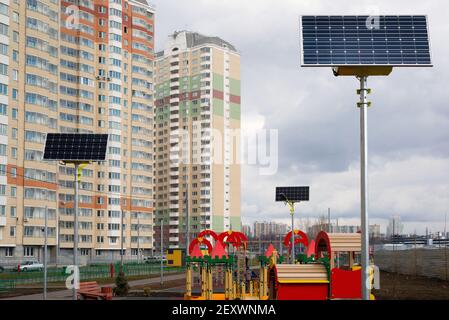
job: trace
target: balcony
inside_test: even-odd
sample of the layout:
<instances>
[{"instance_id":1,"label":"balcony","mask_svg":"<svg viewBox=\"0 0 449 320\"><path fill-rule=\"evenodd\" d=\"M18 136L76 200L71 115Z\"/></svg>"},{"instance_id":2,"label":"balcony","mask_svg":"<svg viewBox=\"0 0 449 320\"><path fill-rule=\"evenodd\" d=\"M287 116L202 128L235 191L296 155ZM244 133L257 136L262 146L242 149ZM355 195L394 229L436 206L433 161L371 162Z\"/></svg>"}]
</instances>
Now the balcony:
<instances>
[{"instance_id":1,"label":"balcony","mask_svg":"<svg viewBox=\"0 0 449 320\"><path fill-rule=\"evenodd\" d=\"M169 225L172 226L179 226L179 221L177 220L171 220L170 222L169 220Z\"/></svg>"},{"instance_id":2,"label":"balcony","mask_svg":"<svg viewBox=\"0 0 449 320\"><path fill-rule=\"evenodd\" d=\"M170 237L169 240L171 242L179 242L179 237Z\"/></svg>"},{"instance_id":3,"label":"balcony","mask_svg":"<svg viewBox=\"0 0 449 320\"><path fill-rule=\"evenodd\" d=\"M170 216L168 217L175 218L179 217L179 213L177 212L170 212L169 215Z\"/></svg>"},{"instance_id":4,"label":"balcony","mask_svg":"<svg viewBox=\"0 0 449 320\"><path fill-rule=\"evenodd\" d=\"M108 232L108 236L111 237L120 237L121 235L121 231L119 230L109 230Z\"/></svg>"},{"instance_id":5,"label":"balcony","mask_svg":"<svg viewBox=\"0 0 449 320\"><path fill-rule=\"evenodd\" d=\"M5 227L6 225L6 217L4 216L0 216L0 225L1 227Z\"/></svg>"}]
</instances>

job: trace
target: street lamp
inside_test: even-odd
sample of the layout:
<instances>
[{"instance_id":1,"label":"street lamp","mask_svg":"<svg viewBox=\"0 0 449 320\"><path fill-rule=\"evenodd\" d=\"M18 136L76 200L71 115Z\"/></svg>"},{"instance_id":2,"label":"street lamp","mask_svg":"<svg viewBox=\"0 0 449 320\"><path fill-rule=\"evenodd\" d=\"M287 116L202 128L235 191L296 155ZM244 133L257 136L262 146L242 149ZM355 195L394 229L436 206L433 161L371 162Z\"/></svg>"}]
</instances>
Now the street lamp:
<instances>
[{"instance_id":1,"label":"street lamp","mask_svg":"<svg viewBox=\"0 0 449 320\"><path fill-rule=\"evenodd\" d=\"M65 164L73 164L75 168L74 173L74 228L73 253L74 275L78 275L78 224L79 184L83 167L93 161L102 162L106 161L106 153L108 141L108 134L81 134L77 133L73 134L63 133L47 133L43 158L44 161L59 161ZM77 300L77 281L80 279L74 279L72 294L72 299Z\"/></svg>"},{"instance_id":2,"label":"street lamp","mask_svg":"<svg viewBox=\"0 0 449 320\"><path fill-rule=\"evenodd\" d=\"M309 186L301 186L299 187L276 187L275 201L281 201L288 205L290 209L291 219L291 263L294 264L295 262L295 240L294 217L294 211L295 213L294 204L297 202L305 201L309 201Z\"/></svg>"},{"instance_id":3,"label":"street lamp","mask_svg":"<svg viewBox=\"0 0 449 320\"><path fill-rule=\"evenodd\" d=\"M331 67L335 76L354 76L358 79L360 87L357 91L361 101L356 104L360 109L360 168L361 236L362 299L370 300L369 250L368 179L368 167L367 110L371 105L366 96L372 91L367 87L367 80L369 76L388 76L392 71L393 67L432 67L427 21L427 16L421 15L410 16L404 15L374 16L302 16L300 21L301 49L301 67Z\"/></svg>"}]
</instances>

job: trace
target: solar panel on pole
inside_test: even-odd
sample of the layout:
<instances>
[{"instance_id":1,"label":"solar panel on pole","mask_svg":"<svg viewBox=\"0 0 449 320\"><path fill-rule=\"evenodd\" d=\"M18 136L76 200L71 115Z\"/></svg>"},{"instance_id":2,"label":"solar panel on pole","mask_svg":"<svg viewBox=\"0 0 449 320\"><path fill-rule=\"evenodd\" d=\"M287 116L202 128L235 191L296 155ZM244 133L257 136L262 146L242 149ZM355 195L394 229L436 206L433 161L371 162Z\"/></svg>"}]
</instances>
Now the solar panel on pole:
<instances>
[{"instance_id":1,"label":"solar panel on pole","mask_svg":"<svg viewBox=\"0 0 449 320\"><path fill-rule=\"evenodd\" d=\"M296 202L305 201L309 201L309 187L307 186L302 186L298 187L276 187L276 190L275 201L281 201L285 202L287 201Z\"/></svg>"},{"instance_id":2,"label":"solar panel on pole","mask_svg":"<svg viewBox=\"0 0 449 320\"><path fill-rule=\"evenodd\" d=\"M78 173L81 172L82 164L86 164L95 161L105 161L106 157L108 138L108 134L77 134L55 133L47 133L44 151L43 161L61 161L67 164L71 163L75 165L74 180L74 229L73 252L74 275L79 275L78 269L78 262L77 258L78 254L78 202L79 180ZM77 300L76 283L79 279L74 278L72 293L72 299Z\"/></svg>"},{"instance_id":3,"label":"solar panel on pole","mask_svg":"<svg viewBox=\"0 0 449 320\"><path fill-rule=\"evenodd\" d=\"M68 162L81 161L104 161L106 157L106 151L108 139L108 134L70 134L48 133L47 136L43 160L56 160Z\"/></svg>"},{"instance_id":4,"label":"solar panel on pole","mask_svg":"<svg viewBox=\"0 0 449 320\"><path fill-rule=\"evenodd\" d=\"M295 210L294 207L295 203L303 201L309 201L309 186L295 186L293 187L276 187L275 194L275 201L281 201L286 203L290 207L291 221L291 263L294 264L295 262L295 246L294 217Z\"/></svg>"},{"instance_id":5,"label":"solar panel on pole","mask_svg":"<svg viewBox=\"0 0 449 320\"><path fill-rule=\"evenodd\" d=\"M362 298L366 300L370 299L369 255L368 218L368 200L367 167L368 163L367 108L372 105L367 99L367 95L372 92L367 86L367 76L388 76L394 67L432 67L429 35L426 15L398 15L364 16L301 16L300 21L301 49L301 67L331 67L335 76L356 76L360 83L358 93L361 101L357 104L360 109L361 206L362 252L361 262L362 268Z\"/></svg>"},{"instance_id":6,"label":"solar panel on pole","mask_svg":"<svg viewBox=\"0 0 449 320\"><path fill-rule=\"evenodd\" d=\"M427 17L423 15L409 16L399 15L397 16L302 16L300 26L302 39L301 44L301 66L307 66L408 66L432 66L427 23Z\"/></svg>"}]
</instances>

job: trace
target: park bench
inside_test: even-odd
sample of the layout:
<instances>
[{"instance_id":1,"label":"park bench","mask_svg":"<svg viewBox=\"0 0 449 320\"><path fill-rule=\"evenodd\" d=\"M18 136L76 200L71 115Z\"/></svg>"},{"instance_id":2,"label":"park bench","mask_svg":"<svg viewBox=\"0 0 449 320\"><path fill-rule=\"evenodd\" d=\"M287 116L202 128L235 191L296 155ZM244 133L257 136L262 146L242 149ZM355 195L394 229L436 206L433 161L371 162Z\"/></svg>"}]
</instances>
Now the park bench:
<instances>
[{"instance_id":1,"label":"park bench","mask_svg":"<svg viewBox=\"0 0 449 320\"><path fill-rule=\"evenodd\" d=\"M96 283L98 282L82 282L80 283L80 287L78 290L78 300L112 300L112 288L108 287L101 287Z\"/></svg>"}]
</instances>

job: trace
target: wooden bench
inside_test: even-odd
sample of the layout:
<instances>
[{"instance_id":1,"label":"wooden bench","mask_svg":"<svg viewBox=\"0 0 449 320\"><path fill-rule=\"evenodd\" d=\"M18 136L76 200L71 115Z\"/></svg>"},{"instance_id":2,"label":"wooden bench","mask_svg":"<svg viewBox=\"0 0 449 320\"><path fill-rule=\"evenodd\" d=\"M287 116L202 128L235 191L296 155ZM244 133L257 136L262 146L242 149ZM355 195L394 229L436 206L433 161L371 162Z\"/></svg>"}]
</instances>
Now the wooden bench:
<instances>
[{"instance_id":1,"label":"wooden bench","mask_svg":"<svg viewBox=\"0 0 449 320\"><path fill-rule=\"evenodd\" d=\"M80 287L77 292L78 300L112 300L112 288L108 287L101 287L96 283L98 282L81 282Z\"/></svg>"}]
</instances>

